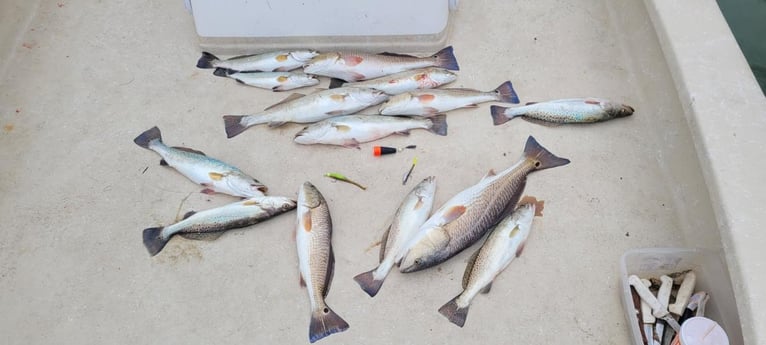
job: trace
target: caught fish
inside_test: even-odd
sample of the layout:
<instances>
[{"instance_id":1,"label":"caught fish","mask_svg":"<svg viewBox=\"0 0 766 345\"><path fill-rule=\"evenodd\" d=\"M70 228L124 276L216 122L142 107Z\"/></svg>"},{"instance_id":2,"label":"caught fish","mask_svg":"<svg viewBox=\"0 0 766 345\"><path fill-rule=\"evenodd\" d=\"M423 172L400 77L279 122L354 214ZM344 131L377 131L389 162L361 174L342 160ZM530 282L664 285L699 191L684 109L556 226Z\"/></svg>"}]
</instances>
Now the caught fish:
<instances>
[{"instance_id":1,"label":"caught fish","mask_svg":"<svg viewBox=\"0 0 766 345\"><path fill-rule=\"evenodd\" d=\"M135 138L133 142L142 147L154 151L162 157L160 165L172 167L192 181L205 187L201 192L207 194L212 194L216 192L246 198L262 196L267 192L267 187L257 180L231 165L210 157L199 151L182 147L169 147L163 143L160 130L155 126Z\"/></svg>"},{"instance_id":2,"label":"caught fish","mask_svg":"<svg viewBox=\"0 0 766 345\"><path fill-rule=\"evenodd\" d=\"M458 64L453 53L453 48L449 46L429 57L419 57L408 55L389 53L374 54L343 52L324 53L315 57L303 67L305 73L320 75L344 80L348 82L353 82L372 79L408 70L429 67L438 67L450 70L459 70Z\"/></svg>"},{"instance_id":3,"label":"caught fish","mask_svg":"<svg viewBox=\"0 0 766 345\"><path fill-rule=\"evenodd\" d=\"M143 242L149 253L153 256L159 253L165 246L171 237L177 234L188 239L203 240L212 240L221 235L224 231L253 225L296 208L296 202L290 198L273 196L264 196L251 198L219 207L198 212L188 212L182 220L171 225L144 229L143 234Z\"/></svg>"},{"instance_id":4,"label":"caught fish","mask_svg":"<svg viewBox=\"0 0 766 345\"><path fill-rule=\"evenodd\" d=\"M231 78L242 84L274 91L286 91L302 87L318 85L320 81L315 76L303 73L289 72L239 72L221 68L217 68L213 74L218 76Z\"/></svg>"},{"instance_id":5,"label":"caught fish","mask_svg":"<svg viewBox=\"0 0 766 345\"><path fill-rule=\"evenodd\" d=\"M346 83L339 79L332 79L329 88L334 88L342 86L367 87L377 89L385 92L390 95L395 95L414 90L436 88L454 81L457 79L457 75L445 69L432 67L422 69L410 70L360 82Z\"/></svg>"},{"instance_id":6,"label":"caught fish","mask_svg":"<svg viewBox=\"0 0 766 345\"><path fill-rule=\"evenodd\" d=\"M318 52L310 50L298 50L294 51L278 51L260 54L238 56L223 60L208 52L203 52L197 63L197 67L202 69L221 68L243 72L261 71L265 72L280 71L289 71L300 67L318 55Z\"/></svg>"},{"instance_id":7,"label":"caught fish","mask_svg":"<svg viewBox=\"0 0 766 345\"><path fill-rule=\"evenodd\" d=\"M519 103L518 97L514 90L510 81L506 81L494 90L485 92L472 89L439 89L407 92L392 97L385 103L380 106L380 113L383 115L407 115L430 116L455 109L469 107L476 107L480 103L493 101L509 103Z\"/></svg>"},{"instance_id":8,"label":"caught fish","mask_svg":"<svg viewBox=\"0 0 766 345\"><path fill-rule=\"evenodd\" d=\"M436 185L435 178L430 176L418 184L405 198L394 215L394 219L384 234L381 243L379 259L379 265L373 270L358 275L353 278L367 294L373 297L377 294L390 270L401 260L404 247L428 217L431 211L434 200Z\"/></svg>"},{"instance_id":9,"label":"caught fish","mask_svg":"<svg viewBox=\"0 0 766 345\"><path fill-rule=\"evenodd\" d=\"M311 307L311 318L309 330L309 339L311 343L335 333L342 332L348 329L349 325L324 302L328 293L333 276L335 260L331 242L332 228L332 223L328 206L321 193L309 182L305 182L300 189L298 196L296 237L300 274L300 283L307 288Z\"/></svg>"},{"instance_id":10,"label":"caught fish","mask_svg":"<svg viewBox=\"0 0 766 345\"><path fill-rule=\"evenodd\" d=\"M603 99L591 98L583 99L564 99L537 103L532 101L523 106L511 108L491 105L491 113L494 125L500 125L516 117L520 117L528 121L543 124L594 123L632 115L635 111L632 107Z\"/></svg>"},{"instance_id":11,"label":"caught fish","mask_svg":"<svg viewBox=\"0 0 766 345\"><path fill-rule=\"evenodd\" d=\"M376 140L394 134L409 135L410 130L419 128L427 130L435 134L443 136L447 135L447 124L445 115L436 116L429 118L418 118L396 117L373 115L350 115L332 118L307 126L295 135L294 142L301 144L320 144L335 145L353 148L359 148L359 144Z\"/></svg>"},{"instance_id":12,"label":"caught fish","mask_svg":"<svg viewBox=\"0 0 766 345\"><path fill-rule=\"evenodd\" d=\"M490 291L492 282L515 258L520 256L530 232L535 215L541 215L543 201L538 202L532 198L528 204L522 201L520 206L508 217L502 220L490 233L481 248L475 252L467 264L462 281L463 291L439 309L439 312L455 324L461 327L464 325L471 302L478 293L486 293Z\"/></svg>"},{"instance_id":13,"label":"caught fish","mask_svg":"<svg viewBox=\"0 0 766 345\"><path fill-rule=\"evenodd\" d=\"M307 95L295 93L284 100L267 108L262 113L251 115L224 115L223 118L228 139L238 135L250 127L261 124L266 124L270 127L278 127L288 122L303 123L312 123L336 116L351 114L368 107L379 104L389 98L383 91L367 88L346 87L321 91Z\"/></svg>"},{"instance_id":14,"label":"caught fish","mask_svg":"<svg viewBox=\"0 0 766 345\"><path fill-rule=\"evenodd\" d=\"M409 244L400 265L400 272L414 272L442 263L479 240L486 231L514 209L525 187L527 175L532 172L569 164L569 160L555 156L537 142L531 135L526 143L523 155L517 163L496 175L492 169L483 179L473 186L460 192L444 204L429 218Z\"/></svg>"}]
</instances>

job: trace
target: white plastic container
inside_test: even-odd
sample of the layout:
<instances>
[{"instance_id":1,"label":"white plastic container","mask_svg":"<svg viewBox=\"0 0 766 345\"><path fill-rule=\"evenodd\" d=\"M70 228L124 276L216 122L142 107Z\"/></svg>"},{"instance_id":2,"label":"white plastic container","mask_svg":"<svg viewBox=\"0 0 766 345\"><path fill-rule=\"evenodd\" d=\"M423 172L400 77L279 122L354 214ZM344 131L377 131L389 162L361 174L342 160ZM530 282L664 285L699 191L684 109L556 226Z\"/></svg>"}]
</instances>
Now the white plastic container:
<instances>
[{"instance_id":1,"label":"white plastic container","mask_svg":"<svg viewBox=\"0 0 766 345\"><path fill-rule=\"evenodd\" d=\"M434 52L446 45L449 26L450 11L456 9L458 0L398 0L376 1L320 0L283 1L264 0L185 0L186 6L192 13L202 49L223 54L235 54L254 53L278 49L305 48L321 50L359 50L375 52L392 49L398 52Z\"/></svg>"},{"instance_id":2,"label":"white plastic container","mask_svg":"<svg viewBox=\"0 0 766 345\"><path fill-rule=\"evenodd\" d=\"M697 282L694 291L706 291L710 296L706 309L705 316L719 323L728 335L731 344L742 344L743 340L739 317L730 277L721 252L699 249L665 248L646 248L628 251L622 257L620 262L621 278L621 294L624 309L633 344L638 345L643 344L639 327L639 321L633 303L627 276L634 274L642 278L658 277L662 275L685 270L693 270L697 276Z\"/></svg>"}]
</instances>

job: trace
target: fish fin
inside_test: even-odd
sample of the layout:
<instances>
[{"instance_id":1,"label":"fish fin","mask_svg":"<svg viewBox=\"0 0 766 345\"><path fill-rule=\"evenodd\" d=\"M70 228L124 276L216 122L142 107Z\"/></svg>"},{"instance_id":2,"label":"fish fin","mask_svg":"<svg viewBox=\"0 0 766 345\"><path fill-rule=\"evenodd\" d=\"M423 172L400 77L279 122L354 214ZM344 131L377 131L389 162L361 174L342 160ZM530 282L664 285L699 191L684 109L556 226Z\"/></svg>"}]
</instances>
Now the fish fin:
<instances>
[{"instance_id":1,"label":"fish fin","mask_svg":"<svg viewBox=\"0 0 766 345\"><path fill-rule=\"evenodd\" d=\"M192 153L201 155L206 156L206 154L201 151L185 147L177 146L173 146L172 148L182 151Z\"/></svg>"},{"instance_id":2,"label":"fish fin","mask_svg":"<svg viewBox=\"0 0 766 345\"><path fill-rule=\"evenodd\" d=\"M594 105L598 105L601 103L597 100L591 99L588 99L584 100L584 103Z\"/></svg>"},{"instance_id":3,"label":"fish fin","mask_svg":"<svg viewBox=\"0 0 766 345\"><path fill-rule=\"evenodd\" d=\"M492 105L491 107L490 105L491 116L493 120L493 123L495 126L503 124L507 122L513 118L514 117L509 117L505 115L505 111L509 108L500 106Z\"/></svg>"},{"instance_id":4,"label":"fish fin","mask_svg":"<svg viewBox=\"0 0 766 345\"><path fill-rule=\"evenodd\" d=\"M463 108L478 108L478 105L476 104L469 104L462 107Z\"/></svg>"},{"instance_id":5,"label":"fish fin","mask_svg":"<svg viewBox=\"0 0 766 345\"><path fill-rule=\"evenodd\" d=\"M306 283L302 275L302 273L301 275L299 271L299 283L300 287L304 288L306 287Z\"/></svg>"},{"instance_id":6,"label":"fish fin","mask_svg":"<svg viewBox=\"0 0 766 345\"><path fill-rule=\"evenodd\" d=\"M268 123L268 127L273 128L279 127L288 122L285 121L272 121Z\"/></svg>"},{"instance_id":7,"label":"fish fin","mask_svg":"<svg viewBox=\"0 0 766 345\"><path fill-rule=\"evenodd\" d=\"M510 81L506 81L494 90L498 95L498 101L516 104L520 103L519 99Z\"/></svg>"},{"instance_id":8,"label":"fish fin","mask_svg":"<svg viewBox=\"0 0 766 345\"><path fill-rule=\"evenodd\" d=\"M454 55L452 46L447 46L449 47L444 48L432 56L432 57L436 58L436 67L440 67L449 70L459 71L459 67L458 63Z\"/></svg>"},{"instance_id":9,"label":"fish fin","mask_svg":"<svg viewBox=\"0 0 766 345\"><path fill-rule=\"evenodd\" d=\"M520 183L518 187L516 192L512 195L506 207L501 214L497 219L497 223L498 223L507 217L511 215L516 208L518 203L522 196L527 182L525 177Z\"/></svg>"},{"instance_id":10,"label":"fish fin","mask_svg":"<svg viewBox=\"0 0 766 345\"><path fill-rule=\"evenodd\" d=\"M330 83L328 88L331 89L342 87L344 85L345 81L341 79L337 78L331 78Z\"/></svg>"},{"instance_id":11,"label":"fish fin","mask_svg":"<svg viewBox=\"0 0 766 345\"><path fill-rule=\"evenodd\" d=\"M339 116L345 114L345 111L343 110L336 110L328 112L327 111L326 115L335 116Z\"/></svg>"},{"instance_id":12,"label":"fish fin","mask_svg":"<svg viewBox=\"0 0 766 345\"><path fill-rule=\"evenodd\" d=\"M341 146L348 148L352 148L361 149L360 146L360 142L359 142L354 138L353 137L349 143L342 144L344 145Z\"/></svg>"},{"instance_id":13,"label":"fish fin","mask_svg":"<svg viewBox=\"0 0 766 345\"><path fill-rule=\"evenodd\" d=\"M161 159L159 163L161 167L162 166L169 166L169 165L165 159Z\"/></svg>"},{"instance_id":14,"label":"fish fin","mask_svg":"<svg viewBox=\"0 0 766 345\"><path fill-rule=\"evenodd\" d=\"M337 131L342 132L347 132L351 130L351 127L347 125L335 124L333 124L332 127L334 127Z\"/></svg>"},{"instance_id":15,"label":"fish fin","mask_svg":"<svg viewBox=\"0 0 766 345\"><path fill-rule=\"evenodd\" d=\"M155 126L147 130L135 138L134 141L138 146L148 149L151 142L155 141L162 142L161 133L158 127Z\"/></svg>"},{"instance_id":16,"label":"fish fin","mask_svg":"<svg viewBox=\"0 0 766 345\"><path fill-rule=\"evenodd\" d=\"M469 309L470 305L463 308L459 308L456 302L458 295L439 309L439 313L446 317L449 321L458 326L463 327L465 323Z\"/></svg>"},{"instance_id":17,"label":"fish fin","mask_svg":"<svg viewBox=\"0 0 766 345\"><path fill-rule=\"evenodd\" d=\"M446 119L446 114L439 114L428 118L432 121L431 128L430 126L429 131L437 135L443 136L447 136L448 125Z\"/></svg>"},{"instance_id":18,"label":"fish fin","mask_svg":"<svg viewBox=\"0 0 766 345\"><path fill-rule=\"evenodd\" d=\"M391 226L389 226L384 233L382 238L381 240L381 244L379 254L379 262L381 262L384 260L386 252L386 246L390 232L390 230Z\"/></svg>"},{"instance_id":19,"label":"fish fin","mask_svg":"<svg viewBox=\"0 0 766 345\"><path fill-rule=\"evenodd\" d=\"M521 119L530 123L531 123L547 127L558 127L562 125L559 123L550 122L525 116L521 116Z\"/></svg>"},{"instance_id":20,"label":"fish fin","mask_svg":"<svg viewBox=\"0 0 766 345\"><path fill-rule=\"evenodd\" d=\"M569 164L570 160L558 157L551 153L536 141L534 137L529 136L524 151L524 156L525 158L534 160L536 170L541 170Z\"/></svg>"},{"instance_id":21,"label":"fish fin","mask_svg":"<svg viewBox=\"0 0 766 345\"><path fill-rule=\"evenodd\" d=\"M226 175L226 174L215 172L210 172L209 171L208 176L211 180L218 181L222 180Z\"/></svg>"},{"instance_id":22,"label":"fish fin","mask_svg":"<svg viewBox=\"0 0 766 345\"><path fill-rule=\"evenodd\" d=\"M462 205L457 205L452 207L448 210L447 211L443 217L443 224L447 224L453 221L458 218L466 212L466 207Z\"/></svg>"},{"instance_id":23,"label":"fish fin","mask_svg":"<svg viewBox=\"0 0 766 345\"><path fill-rule=\"evenodd\" d=\"M191 210L193 211L188 211L188 212L184 214L182 220L184 220L194 215L195 213L196 215L196 211Z\"/></svg>"},{"instance_id":24,"label":"fish fin","mask_svg":"<svg viewBox=\"0 0 766 345\"><path fill-rule=\"evenodd\" d=\"M470 258L466 266L462 280L462 287L464 290L467 288L471 274L474 268L476 260L480 251L480 249L474 252Z\"/></svg>"},{"instance_id":25,"label":"fish fin","mask_svg":"<svg viewBox=\"0 0 766 345\"><path fill-rule=\"evenodd\" d=\"M521 255L524 249L526 242L527 241L523 241L519 246L516 251L515 256L518 257Z\"/></svg>"},{"instance_id":26,"label":"fish fin","mask_svg":"<svg viewBox=\"0 0 766 345\"><path fill-rule=\"evenodd\" d=\"M395 134L406 136L409 136L410 134L410 130L404 130L395 132L393 133Z\"/></svg>"},{"instance_id":27,"label":"fish fin","mask_svg":"<svg viewBox=\"0 0 766 345\"><path fill-rule=\"evenodd\" d=\"M483 294L488 294L490 292L492 284L492 282L490 282L479 292Z\"/></svg>"},{"instance_id":28,"label":"fish fin","mask_svg":"<svg viewBox=\"0 0 766 345\"><path fill-rule=\"evenodd\" d=\"M413 205L413 210L417 210L424 206L423 198L422 196L418 196L418 200L414 206Z\"/></svg>"},{"instance_id":29,"label":"fish fin","mask_svg":"<svg viewBox=\"0 0 766 345\"><path fill-rule=\"evenodd\" d=\"M418 101L421 103L426 103L431 102L437 97L433 94L426 93L414 97L418 98Z\"/></svg>"},{"instance_id":30,"label":"fish fin","mask_svg":"<svg viewBox=\"0 0 766 345\"><path fill-rule=\"evenodd\" d=\"M214 190L210 188L205 188L201 190L200 193L208 195L211 195L216 194L215 190Z\"/></svg>"},{"instance_id":31,"label":"fish fin","mask_svg":"<svg viewBox=\"0 0 766 345\"><path fill-rule=\"evenodd\" d=\"M525 105L533 105L538 103L540 102L526 102Z\"/></svg>"},{"instance_id":32,"label":"fish fin","mask_svg":"<svg viewBox=\"0 0 766 345\"><path fill-rule=\"evenodd\" d=\"M242 119L246 116L242 115L224 115L223 118L225 126L225 130L227 135L227 138L231 138L240 134L245 131L249 127L242 124Z\"/></svg>"},{"instance_id":33,"label":"fish fin","mask_svg":"<svg viewBox=\"0 0 766 345\"><path fill-rule=\"evenodd\" d=\"M395 53L387 52L383 52L378 54L379 55L385 56L400 57L419 58L417 57L412 55Z\"/></svg>"},{"instance_id":34,"label":"fish fin","mask_svg":"<svg viewBox=\"0 0 766 345\"><path fill-rule=\"evenodd\" d=\"M209 69L214 68L214 63L220 60L219 59L219 58L212 54L208 52L202 52L202 56L199 58L196 66L199 68L204 69Z\"/></svg>"},{"instance_id":35,"label":"fish fin","mask_svg":"<svg viewBox=\"0 0 766 345\"><path fill-rule=\"evenodd\" d=\"M334 267L335 261L334 252L331 246L330 249L328 258L327 269L325 277L324 286L324 290L322 291L323 297L326 297L330 289L331 285L334 275Z\"/></svg>"},{"instance_id":36,"label":"fish fin","mask_svg":"<svg viewBox=\"0 0 766 345\"><path fill-rule=\"evenodd\" d=\"M303 230L306 232L311 232L313 223L312 222L311 213L309 212L305 212L302 217L302 222Z\"/></svg>"},{"instance_id":37,"label":"fish fin","mask_svg":"<svg viewBox=\"0 0 766 345\"><path fill-rule=\"evenodd\" d=\"M543 217L544 203L546 202L543 200L538 200L536 197L532 196L523 196L519 202L519 205L532 204L536 205L535 206L535 216L539 217Z\"/></svg>"},{"instance_id":38,"label":"fish fin","mask_svg":"<svg viewBox=\"0 0 766 345\"><path fill-rule=\"evenodd\" d=\"M221 67L214 69L213 75L221 77L228 77L230 73L229 72L230 70L226 68L219 68ZM241 82L238 78L237 81L239 81Z\"/></svg>"},{"instance_id":39,"label":"fish fin","mask_svg":"<svg viewBox=\"0 0 766 345\"><path fill-rule=\"evenodd\" d=\"M217 231L215 232L197 232L183 233L179 233L179 236L189 240L204 241L213 241L219 238L223 235L224 231Z\"/></svg>"},{"instance_id":40,"label":"fish fin","mask_svg":"<svg viewBox=\"0 0 766 345\"><path fill-rule=\"evenodd\" d=\"M317 310L312 313L309 330L309 339L310 343L313 343L332 334L342 332L349 328L349 324L333 311L326 305L324 307Z\"/></svg>"},{"instance_id":41,"label":"fish fin","mask_svg":"<svg viewBox=\"0 0 766 345\"><path fill-rule=\"evenodd\" d=\"M161 232L163 229L163 227L155 227L153 228L148 228L143 230L143 242L150 255L153 256L157 255L164 247L167 243L169 239L163 239L161 236Z\"/></svg>"},{"instance_id":42,"label":"fish fin","mask_svg":"<svg viewBox=\"0 0 766 345\"><path fill-rule=\"evenodd\" d=\"M300 93L293 93L289 95L289 96L282 100L264 109L265 110L269 110L279 105L280 105L305 97L305 95Z\"/></svg>"},{"instance_id":43,"label":"fish fin","mask_svg":"<svg viewBox=\"0 0 766 345\"><path fill-rule=\"evenodd\" d=\"M273 71L280 72L287 72L291 70L291 68L284 66L283 67L279 67Z\"/></svg>"},{"instance_id":44,"label":"fish fin","mask_svg":"<svg viewBox=\"0 0 766 345\"><path fill-rule=\"evenodd\" d=\"M377 268L370 271L362 273L358 275L353 278L359 285L370 297L374 297L378 292L382 285L385 280L374 280L373 273Z\"/></svg>"},{"instance_id":45,"label":"fish fin","mask_svg":"<svg viewBox=\"0 0 766 345\"><path fill-rule=\"evenodd\" d=\"M343 59L346 66L355 66L361 63L364 59L364 58L358 55L350 54L346 55L343 55Z\"/></svg>"},{"instance_id":46,"label":"fish fin","mask_svg":"<svg viewBox=\"0 0 766 345\"><path fill-rule=\"evenodd\" d=\"M433 107L424 107L423 109L424 113L423 117L432 117L437 115L442 114L439 110Z\"/></svg>"},{"instance_id":47,"label":"fish fin","mask_svg":"<svg viewBox=\"0 0 766 345\"><path fill-rule=\"evenodd\" d=\"M490 169L487 173L481 180L483 180L491 177L496 176L496 173L494 169Z\"/></svg>"}]
</instances>

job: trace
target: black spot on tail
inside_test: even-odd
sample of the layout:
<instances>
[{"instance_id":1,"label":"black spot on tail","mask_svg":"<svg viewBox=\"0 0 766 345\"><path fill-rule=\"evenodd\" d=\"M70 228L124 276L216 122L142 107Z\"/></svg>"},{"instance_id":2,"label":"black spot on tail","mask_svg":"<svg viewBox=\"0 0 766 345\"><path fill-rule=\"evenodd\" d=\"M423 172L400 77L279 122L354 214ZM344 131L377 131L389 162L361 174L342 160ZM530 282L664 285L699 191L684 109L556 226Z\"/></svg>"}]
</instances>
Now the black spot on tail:
<instances>
[{"instance_id":1,"label":"black spot on tail","mask_svg":"<svg viewBox=\"0 0 766 345\"><path fill-rule=\"evenodd\" d=\"M328 307L324 306L325 307L314 312L311 319L309 331L309 339L311 343L313 343L332 334L342 332L349 328L349 324Z\"/></svg>"}]
</instances>

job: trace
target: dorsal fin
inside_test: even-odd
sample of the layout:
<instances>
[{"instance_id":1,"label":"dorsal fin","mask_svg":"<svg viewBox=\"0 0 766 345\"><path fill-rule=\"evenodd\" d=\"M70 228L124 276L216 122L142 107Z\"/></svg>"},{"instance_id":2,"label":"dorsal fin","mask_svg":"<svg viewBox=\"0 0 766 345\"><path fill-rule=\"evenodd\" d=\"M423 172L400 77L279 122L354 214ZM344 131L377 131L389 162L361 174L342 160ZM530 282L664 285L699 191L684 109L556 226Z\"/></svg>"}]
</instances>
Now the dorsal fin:
<instances>
[{"instance_id":1,"label":"dorsal fin","mask_svg":"<svg viewBox=\"0 0 766 345\"><path fill-rule=\"evenodd\" d=\"M483 180L491 177L496 176L496 173L494 169L490 169L487 173L482 179Z\"/></svg>"},{"instance_id":2,"label":"dorsal fin","mask_svg":"<svg viewBox=\"0 0 766 345\"><path fill-rule=\"evenodd\" d=\"M327 265L327 269L325 277L324 288L322 292L324 297L326 297L330 289L331 283L333 279L334 273L334 266L335 262L334 253L332 247L330 247L328 260Z\"/></svg>"},{"instance_id":3,"label":"dorsal fin","mask_svg":"<svg viewBox=\"0 0 766 345\"><path fill-rule=\"evenodd\" d=\"M268 110L273 108L279 105L287 103L296 100L305 96L304 94L297 93L293 93L284 99L264 109L264 110Z\"/></svg>"},{"instance_id":4,"label":"dorsal fin","mask_svg":"<svg viewBox=\"0 0 766 345\"><path fill-rule=\"evenodd\" d=\"M386 246L388 238L390 231L390 225L389 227L385 232L382 238L379 256L379 262L383 261L385 256Z\"/></svg>"},{"instance_id":5,"label":"dorsal fin","mask_svg":"<svg viewBox=\"0 0 766 345\"><path fill-rule=\"evenodd\" d=\"M189 212L185 213L182 219L186 219L190 217L196 213L196 211L187 211Z\"/></svg>"},{"instance_id":6,"label":"dorsal fin","mask_svg":"<svg viewBox=\"0 0 766 345\"><path fill-rule=\"evenodd\" d=\"M525 105L533 105L539 103L537 102L526 102Z\"/></svg>"},{"instance_id":7,"label":"dorsal fin","mask_svg":"<svg viewBox=\"0 0 766 345\"><path fill-rule=\"evenodd\" d=\"M480 251L480 249L475 251L475 252L470 258L466 266L463 277L462 282L462 286L464 290L467 288L471 273L474 267L475 263L476 260Z\"/></svg>"},{"instance_id":8,"label":"dorsal fin","mask_svg":"<svg viewBox=\"0 0 766 345\"><path fill-rule=\"evenodd\" d=\"M418 58L418 57L412 55L396 53L384 52L377 54L380 55L384 56L401 57Z\"/></svg>"},{"instance_id":9,"label":"dorsal fin","mask_svg":"<svg viewBox=\"0 0 766 345\"><path fill-rule=\"evenodd\" d=\"M206 156L205 153L201 152L201 151L185 147L177 146L173 146L172 148L182 151L198 154L205 156Z\"/></svg>"}]
</instances>

